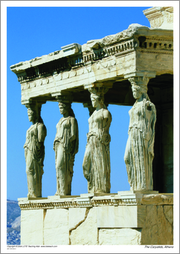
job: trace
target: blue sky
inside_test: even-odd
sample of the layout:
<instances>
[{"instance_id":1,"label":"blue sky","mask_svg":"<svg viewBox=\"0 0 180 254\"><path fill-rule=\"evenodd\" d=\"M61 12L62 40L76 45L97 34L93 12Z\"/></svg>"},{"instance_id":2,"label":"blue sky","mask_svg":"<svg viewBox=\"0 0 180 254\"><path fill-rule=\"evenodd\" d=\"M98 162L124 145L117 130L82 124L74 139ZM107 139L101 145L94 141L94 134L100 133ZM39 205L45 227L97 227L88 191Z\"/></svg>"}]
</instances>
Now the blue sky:
<instances>
[{"instance_id":1,"label":"blue sky","mask_svg":"<svg viewBox=\"0 0 180 254\"><path fill-rule=\"evenodd\" d=\"M11 65L53 52L70 43L76 43L83 44L92 39L100 39L106 36L120 32L128 28L129 24L136 23L150 27L149 22L142 11L152 6L142 6L140 7L8 7L7 10L7 198L16 201L18 197L27 197L27 182L25 168L25 159L23 146L25 142L27 130L31 124L28 119L26 106L21 105L21 88L16 76L10 69ZM125 164L123 159L128 133L129 117L128 112L131 107L125 106L115 106L109 105L108 108L112 115L112 123L110 128L111 140L110 148L111 168L111 193L129 189ZM42 183L42 193L43 197L51 196L55 194L56 188L55 154L54 155L53 144L56 132L56 125L61 117L57 102L47 102L42 108L42 117L47 129L47 136L45 142L45 149L44 172ZM82 104L77 104L73 103L72 106L78 122L79 128L79 151L75 158L74 173L72 184L72 195L79 195L82 193L87 193L87 182L83 175L82 163L86 144L86 135L88 132L88 120L89 116L88 109L84 108Z\"/></svg>"},{"instance_id":2,"label":"blue sky","mask_svg":"<svg viewBox=\"0 0 180 254\"><path fill-rule=\"evenodd\" d=\"M13 64L47 54L60 49L61 47L75 42L81 45L92 39L99 39L109 35L114 34L127 29L130 24L134 23L138 23L149 27L149 21L142 12L149 7L48 7L8 7L7 12L7 115L7 198L14 199L27 196L27 183L25 169L25 162L23 146L25 142L26 135L26 131L31 125L27 116L27 110L25 106L21 104L21 93L20 84L17 80L16 75L10 71L10 66ZM112 115L112 123L110 128L111 140L110 148L111 164L111 193L116 193L123 190L129 190L126 169L123 157L126 144L129 120L128 110L132 107L118 106L114 106L110 105L108 108ZM53 102L47 102L42 108L42 117L47 128L47 136L45 142L45 149L44 172L42 183L42 193L43 197L54 195L56 191L56 182L55 159L53 144L56 132L56 125L61 117L57 103ZM72 104L79 126L79 151L75 158L74 173L72 184L72 195L78 195L81 193L87 193L87 182L83 175L82 165L86 142L86 135L88 131L88 122L89 114L87 108L84 108L82 104L76 104Z\"/></svg>"},{"instance_id":3,"label":"blue sky","mask_svg":"<svg viewBox=\"0 0 180 254\"><path fill-rule=\"evenodd\" d=\"M1 1L1 7L3 2L5 7L1 8L1 15L2 20L1 25L3 29L1 38L2 42L1 47L3 58L1 66L1 72L3 80L1 83L1 113L2 123L1 138L6 142L1 142L1 157L2 161L1 168L2 177L1 186L1 197L6 202L5 198L13 200L27 196L27 182L25 168L26 167L23 147L26 137L26 132L31 124L28 119L26 106L21 105L21 87L16 76L10 69L11 65L53 52L70 43L76 43L83 44L92 39L100 39L106 36L120 32L128 28L129 24L136 23L150 27L149 22L142 11L153 6L166 6L170 3L175 6L176 17L174 39L175 48L176 52L174 57L178 62L174 67L179 72L179 44L179 22L177 18L179 15L179 1L105 1L81 2L75 1L69 2L55 1L35 1L31 2L27 1ZM129 117L128 112L131 107L119 106L110 106L108 108L112 115L112 123L110 128L111 140L110 148L111 164L111 193L116 193L122 190L129 190L129 185L127 179L126 167L123 159L128 133ZM49 102L42 106L42 117L47 128L47 136L45 142L45 149L44 172L42 184L42 191L43 197L55 195L56 189L55 154L54 156L53 143L56 132L56 125L61 117L57 103ZM87 182L83 175L82 165L86 142L86 135L88 131L88 119L89 115L88 110L81 104L72 104L79 126L79 136L80 138L79 151L75 158L74 173L72 184L72 195L78 195L81 193L87 193ZM175 170L177 183L179 178L179 168L178 164L179 154L179 92L178 88L179 80L176 74L175 85L176 92L174 94L175 101L174 114L174 119L176 123L174 126L175 139L174 160L177 170ZM28 7L37 5L41 6L64 5L68 6L77 5L78 2L81 7ZM178 204L179 183L175 187L176 204ZM87 7L87 4L93 6L109 6L107 7ZM179 215L178 209L174 209L178 219ZM2 234L5 242L6 234ZM4 227L6 228L5 220L3 219Z\"/></svg>"}]
</instances>

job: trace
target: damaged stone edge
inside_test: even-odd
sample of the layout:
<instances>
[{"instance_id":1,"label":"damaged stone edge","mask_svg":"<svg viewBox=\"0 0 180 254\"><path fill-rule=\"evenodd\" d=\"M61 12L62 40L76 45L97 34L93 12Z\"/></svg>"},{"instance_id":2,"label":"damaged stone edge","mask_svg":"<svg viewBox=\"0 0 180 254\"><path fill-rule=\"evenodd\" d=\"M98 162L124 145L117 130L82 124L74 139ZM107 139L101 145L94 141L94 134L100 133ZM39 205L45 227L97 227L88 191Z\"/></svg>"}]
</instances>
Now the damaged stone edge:
<instances>
[{"instance_id":1,"label":"damaged stone edge","mask_svg":"<svg viewBox=\"0 0 180 254\"><path fill-rule=\"evenodd\" d=\"M105 196L95 196L91 198L85 198L87 199L81 198L83 199L79 198L72 200L67 200L71 198L60 199L57 201L50 201L43 199L29 200L26 198L18 199L21 210L45 209L64 208L89 208L107 205L110 206L114 206L135 205L146 205L151 204L156 205L173 204L173 194L144 194L140 195L136 194L135 196L129 195L131 196L125 195L121 197L117 195L112 196L114 197L109 196L103 197Z\"/></svg>"},{"instance_id":2,"label":"damaged stone edge","mask_svg":"<svg viewBox=\"0 0 180 254\"><path fill-rule=\"evenodd\" d=\"M20 62L11 66L10 68L14 73L19 74L28 69L33 67L38 70L36 70L36 74L39 72L38 67L40 65L64 58L68 59L70 65L74 66L76 65L83 64L90 61L101 59L108 56L122 53L123 55L125 51L129 52L129 51L141 46L138 37L146 37L152 48L154 47L154 43L158 43L160 36L161 38L161 47L158 49L165 50L163 49L169 50L173 49L172 43L172 39L171 39L173 31L170 30L164 31L160 29L151 29L145 26L138 24L131 24L127 29L123 31L116 34L107 36L101 39L93 40L89 41L85 44L81 46L80 44L74 43L61 47L61 50L58 50L49 54L26 61ZM165 41L166 47L162 47L163 43L162 37ZM171 47L167 46L169 40ZM153 42L148 40L152 40L151 37L153 38Z\"/></svg>"},{"instance_id":3,"label":"damaged stone edge","mask_svg":"<svg viewBox=\"0 0 180 254\"><path fill-rule=\"evenodd\" d=\"M71 245L71 235L72 231L76 230L84 221L85 223L85 219L86 220L88 215L91 208L86 208L86 210L85 214L84 219L80 221L77 225L69 230L69 245Z\"/></svg>"}]
</instances>

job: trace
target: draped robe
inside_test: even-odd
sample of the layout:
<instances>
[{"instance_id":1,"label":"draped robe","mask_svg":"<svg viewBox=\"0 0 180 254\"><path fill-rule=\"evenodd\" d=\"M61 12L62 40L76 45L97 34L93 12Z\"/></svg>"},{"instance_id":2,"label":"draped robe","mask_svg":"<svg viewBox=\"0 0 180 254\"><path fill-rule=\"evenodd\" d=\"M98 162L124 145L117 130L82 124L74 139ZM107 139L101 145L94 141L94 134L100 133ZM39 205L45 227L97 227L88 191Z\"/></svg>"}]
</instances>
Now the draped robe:
<instances>
[{"instance_id":1,"label":"draped robe","mask_svg":"<svg viewBox=\"0 0 180 254\"><path fill-rule=\"evenodd\" d=\"M91 116L88 121L89 123L89 132L87 135L87 143L83 163L83 169L84 175L88 181L88 193L110 193L110 155L109 146L110 140L109 129L112 118L110 112L104 108L97 111L95 110ZM108 116L107 120L104 119L104 111ZM104 124L104 120L107 122L105 127Z\"/></svg>"},{"instance_id":2,"label":"draped robe","mask_svg":"<svg viewBox=\"0 0 180 254\"><path fill-rule=\"evenodd\" d=\"M124 157L126 165L128 180L132 190L153 190L152 162L154 157L154 140L155 132L156 112L155 105L146 99L144 99L140 102L136 101L132 108L129 112L130 117L130 121L128 134L129 134ZM146 106L149 104L151 106Z\"/></svg>"}]
</instances>

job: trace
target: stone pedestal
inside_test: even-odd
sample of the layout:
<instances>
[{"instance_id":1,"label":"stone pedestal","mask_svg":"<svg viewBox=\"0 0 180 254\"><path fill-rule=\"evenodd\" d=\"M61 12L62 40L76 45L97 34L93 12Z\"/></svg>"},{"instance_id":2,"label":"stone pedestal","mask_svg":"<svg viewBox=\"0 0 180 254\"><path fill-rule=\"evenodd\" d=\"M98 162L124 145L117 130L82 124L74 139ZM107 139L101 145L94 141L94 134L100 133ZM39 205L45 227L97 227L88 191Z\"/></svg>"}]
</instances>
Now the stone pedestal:
<instances>
[{"instance_id":1,"label":"stone pedestal","mask_svg":"<svg viewBox=\"0 0 180 254\"><path fill-rule=\"evenodd\" d=\"M67 196L61 197L53 196L46 198L28 200L27 198L19 198L19 205L21 209L21 244L24 245L156 245L173 245L173 194L158 194L157 192L145 193L135 193L127 191L116 194L96 195L82 194L79 196Z\"/></svg>"}]
</instances>

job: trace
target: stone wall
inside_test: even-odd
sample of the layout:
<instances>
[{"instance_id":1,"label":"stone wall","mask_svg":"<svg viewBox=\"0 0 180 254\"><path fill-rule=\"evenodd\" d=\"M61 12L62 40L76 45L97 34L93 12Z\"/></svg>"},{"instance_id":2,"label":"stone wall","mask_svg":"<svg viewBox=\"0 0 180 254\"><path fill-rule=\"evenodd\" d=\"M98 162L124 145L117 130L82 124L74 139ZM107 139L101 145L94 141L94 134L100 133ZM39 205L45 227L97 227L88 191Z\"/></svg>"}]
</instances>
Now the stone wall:
<instances>
[{"instance_id":1,"label":"stone wall","mask_svg":"<svg viewBox=\"0 0 180 254\"><path fill-rule=\"evenodd\" d=\"M129 191L127 192L120 192L117 194L111 194L104 196L88 196L73 197L71 196L62 198L52 197L45 199L28 200L26 199L19 199L19 204L21 208L21 244L24 245L173 245L173 194L147 194L133 193Z\"/></svg>"}]
</instances>

